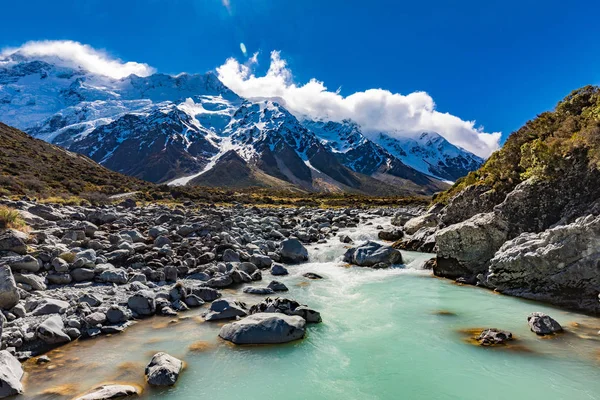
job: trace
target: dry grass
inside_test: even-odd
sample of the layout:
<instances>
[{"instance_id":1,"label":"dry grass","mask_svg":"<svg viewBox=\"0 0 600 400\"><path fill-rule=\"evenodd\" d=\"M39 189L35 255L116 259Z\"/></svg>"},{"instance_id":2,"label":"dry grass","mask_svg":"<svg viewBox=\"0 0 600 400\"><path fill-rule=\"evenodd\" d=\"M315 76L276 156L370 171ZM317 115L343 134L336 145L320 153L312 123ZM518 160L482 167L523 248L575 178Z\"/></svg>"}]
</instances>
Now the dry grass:
<instances>
[{"instance_id":1,"label":"dry grass","mask_svg":"<svg viewBox=\"0 0 600 400\"><path fill-rule=\"evenodd\" d=\"M4 206L0 206L0 229L14 229L22 231L27 231L27 226L25 222L21 217L18 211L8 207Z\"/></svg>"}]
</instances>

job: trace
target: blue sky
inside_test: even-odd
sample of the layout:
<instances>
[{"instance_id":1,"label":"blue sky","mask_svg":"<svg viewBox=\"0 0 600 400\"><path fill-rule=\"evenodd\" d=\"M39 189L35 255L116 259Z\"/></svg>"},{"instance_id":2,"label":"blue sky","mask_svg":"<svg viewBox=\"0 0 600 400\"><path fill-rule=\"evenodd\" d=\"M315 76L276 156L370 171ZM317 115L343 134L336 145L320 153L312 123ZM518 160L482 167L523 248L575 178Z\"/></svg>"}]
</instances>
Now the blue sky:
<instances>
[{"instance_id":1,"label":"blue sky","mask_svg":"<svg viewBox=\"0 0 600 400\"><path fill-rule=\"evenodd\" d=\"M250 56L259 50L258 64L253 66L256 74L264 73L269 66L269 53L274 50L279 50L296 82L305 83L313 78L323 81L328 88L345 96L372 88L383 88L395 93L407 94L416 91L427 91L435 101L437 110L453 114L464 120L474 120L488 132L503 131L503 138L538 113L551 108L570 91L583 85L600 83L600 26L595 17L600 11L600 3L589 1L564 2L554 1L470 1L454 2L433 0L420 2L331 0L229 0L228 8L226 0L88 0L84 1L66 0L41 1L32 0L25 2L8 2L2 6L5 17L0 25L0 47L17 46L29 40L74 40L108 52L122 60L147 63L163 73L212 71L233 56L242 63L246 60L239 43L244 42Z\"/></svg>"}]
</instances>

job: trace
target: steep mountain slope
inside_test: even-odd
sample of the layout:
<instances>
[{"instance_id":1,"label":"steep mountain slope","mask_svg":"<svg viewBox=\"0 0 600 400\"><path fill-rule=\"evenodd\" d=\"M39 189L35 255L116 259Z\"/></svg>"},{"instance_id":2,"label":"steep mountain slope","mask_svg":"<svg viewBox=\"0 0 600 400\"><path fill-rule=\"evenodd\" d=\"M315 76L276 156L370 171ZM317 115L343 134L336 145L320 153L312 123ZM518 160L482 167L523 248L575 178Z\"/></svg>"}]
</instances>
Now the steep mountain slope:
<instances>
[{"instance_id":1,"label":"steep mountain slope","mask_svg":"<svg viewBox=\"0 0 600 400\"><path fill-rule=\"evenodd\" d=\"M83 156L34 138L19 130L0 123L0 194L7 195L26 195L46 197L56 195L77 195L99 191L107 193L121 193L148 189L154 185L110 170Z\"/></svg>"},{"instance_id":2,"label":"steep mountain slope","mask_svg":"<svg viewBox=\"0 0 600 400\"><path fill-rule=\"evenodd\" d=\"M175 76L156 74L146 77L130 76L120 79L109 78L80 69L61 67L51 59L37 60L14 54L0 61L0 119L19 128L36 137L87 156L110 169L154 182L176 185L187 184L214 184L215 172L202 177L214 168L239 168L240 182L227 184L237 187L243 183L262 186L289 185L312 191L356 191L364 193L431 194L447 187L441 180L460 173L460 167L471 168L465 163L448 161L437 168L411 168L397 155L365 137L358 126L349 121L337 122L300 122L281 105L271 100L249 101L242 99L226 87L211 73L200 75L183 74ZM453 150L448 142L426 157L434 159L438 151ZM231 150L240 157L235 162ZM219 161L227 153L227 160Z\"/></svg>"}]
</instances>

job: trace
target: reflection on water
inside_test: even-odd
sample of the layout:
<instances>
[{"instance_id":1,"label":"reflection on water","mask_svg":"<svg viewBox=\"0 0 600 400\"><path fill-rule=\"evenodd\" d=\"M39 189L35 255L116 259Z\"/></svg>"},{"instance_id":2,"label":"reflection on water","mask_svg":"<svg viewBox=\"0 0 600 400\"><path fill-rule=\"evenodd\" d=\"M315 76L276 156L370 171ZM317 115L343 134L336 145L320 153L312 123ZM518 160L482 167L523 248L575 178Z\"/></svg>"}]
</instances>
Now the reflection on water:
<instances>
[{"instance_id":1,"label":"reflection on water","mask_svg":"<svg viewBox=\"0 0 600 400\"><path fill-rule=\"evenodd\" d=\"M380 270L356 267L342 268L341 256L347 246L333 239L328 243L310 246L310 263L289 267L290 276L276 277L291 289L287 295L321 311L324 323L310 326L305 340L284 345L237 347L217 338L221 323L204 322L200 315L207 307L181 314L180 318L156 317L138 322L122 334L75 342L48 353L51 363L37 365L34 358L26 363L25 399L69 399L103 383L128 383L143 386L143 398L192 399L206 398L229 399L284 398L289 399L507 399L540 398L573 400L598 398L600 391L599 323L597 319L506 296L499 296L480 288L452 285L447 280L431 279L431 272L418 269L431 255L403 252L406 267ZM144 367L157 351L165 351L187 363L176 387L165 389L151 389L144 382ZM542 311L551 315L565 327L567 333L547 338L538 337L529 331L525 317L532 311ZM517 339L504 349L484 348L467 343L476 331L492 327L511 331ZM346 231L356 242L377 237L375 227L382 219L370 226ZM225 297L236 297L252 305L263 298L227 289ZM310 281L301 275L307 272L315 272L323 276L322 280ZM263 284L267 284L271 277L265 272Z\"/></svg>"}]
</instances>

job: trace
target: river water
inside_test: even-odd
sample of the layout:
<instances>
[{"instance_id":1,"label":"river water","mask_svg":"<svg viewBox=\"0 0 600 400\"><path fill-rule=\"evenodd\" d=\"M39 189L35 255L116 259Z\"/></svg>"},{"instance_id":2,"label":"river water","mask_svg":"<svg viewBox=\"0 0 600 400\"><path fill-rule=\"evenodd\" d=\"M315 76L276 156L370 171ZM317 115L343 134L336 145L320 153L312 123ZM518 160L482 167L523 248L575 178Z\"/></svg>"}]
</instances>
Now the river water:
<instances>
[{"instance_id":1,"label":"river water","mask_svg":"<svg viewBox=\"0 0 600 400\"><path fill-rule=\"evenodd\" d=\"M204 322L199 316L206 308L191 311L176 318L158 317L142 321L120 335L72 343L49 353L52 363L37 367L33 361L26 363L25 398L71 398L101 383L114 382L134 383L144 387L143 397L161 399L311 399L529 399L600 399L600 323L598 319L560 310L537 303L495 294L489 291L436 278L420 268L431 254L403 252L405 267L382 270L345 266L341 259L346 247L334 238L329 244L309 246L310 262L288 268L290 276L279 278L291 289L286 295L322 312L323 324L309 325L307 338L287 345L236 347L217 338L221 323ZM186 366L176 386L168 389L151 389L144 384L143 370L153 354L162 350L185 361ZM483 348L472 344L470 329L495 327L511 331L517 339L513 345L503 348ZM568 332L551 338L541 338L530 332L525 318L532 311L543 311L557 319ZM390 219L378 218L370 225L343 230L357 242L377 237L376 224L388 224ZM237 297L254 304L263 298L225 289L223 297ZM325 277L321 280L311 281L301 276L306 272L315 272ZM268 272L263 274L263 285L271 279Z\"/></svg>"}]
</instances>

